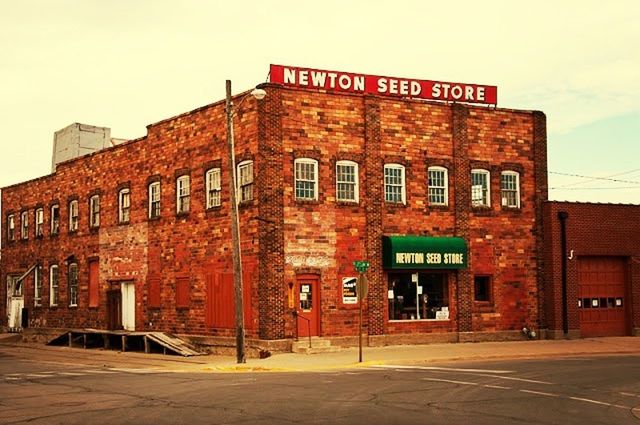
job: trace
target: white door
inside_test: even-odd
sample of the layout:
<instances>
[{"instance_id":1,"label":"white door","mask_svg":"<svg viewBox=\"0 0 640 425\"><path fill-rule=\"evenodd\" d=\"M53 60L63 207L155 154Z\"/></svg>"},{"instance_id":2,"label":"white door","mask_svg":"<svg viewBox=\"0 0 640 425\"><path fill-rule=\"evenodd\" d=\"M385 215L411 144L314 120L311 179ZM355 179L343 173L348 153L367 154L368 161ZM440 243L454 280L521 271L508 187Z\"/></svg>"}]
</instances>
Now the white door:
<instances>
[{"instance_id":1,"label":"white door","mask_svg":"<svg viewBox=\"0 0 640 425\"><path fill-rule=\"evenodd\" d=\"M125 330L135 331L135 288L133 282L124 282L121 284L122 314L122 325Z\"/></svg>"},{"instance_id":2,"label":"white door","mask_svg":"<svg viewBox=\"0 0 640 425\"><path fill-rule=\"evenodd\" d=\"M8 326L9 329L16 329L21 328L22 320L22 309L24 306L24 301L22 291L22 282L18 282L18 276L7 276L7 304Z\"/></svg>"}]
</instances>

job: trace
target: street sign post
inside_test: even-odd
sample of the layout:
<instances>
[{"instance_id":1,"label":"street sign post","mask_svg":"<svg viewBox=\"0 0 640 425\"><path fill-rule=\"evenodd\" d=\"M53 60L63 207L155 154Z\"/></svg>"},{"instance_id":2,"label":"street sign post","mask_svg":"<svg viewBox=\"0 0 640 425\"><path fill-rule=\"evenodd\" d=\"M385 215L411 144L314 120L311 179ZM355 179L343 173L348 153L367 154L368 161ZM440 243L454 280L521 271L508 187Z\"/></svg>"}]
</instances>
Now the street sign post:
<instances>
[{"instance_id":1,"label":"street sign post","mask_svg":"<svg viewBox=\"0 0 640 425\"><path fill-rule=\"evenodd\" d=\"M368 270L369 266L370 265L368 261L354 261L354 266L356 270L359 274L357 281L356 288L359 307L359 362L362 362L362 326L363 304L363 299L367 296L368 290L368 281L364 273Z\"/></svg>"}]
</instances>

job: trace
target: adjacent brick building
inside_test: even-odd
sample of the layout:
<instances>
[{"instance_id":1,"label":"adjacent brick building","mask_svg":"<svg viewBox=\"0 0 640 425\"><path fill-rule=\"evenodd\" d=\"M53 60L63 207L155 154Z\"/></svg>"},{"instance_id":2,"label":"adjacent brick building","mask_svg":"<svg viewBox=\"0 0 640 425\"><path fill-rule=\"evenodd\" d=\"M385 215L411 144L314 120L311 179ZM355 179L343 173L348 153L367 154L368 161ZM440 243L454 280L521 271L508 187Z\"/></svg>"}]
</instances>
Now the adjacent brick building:
<instances>
[{"instance_id":1,"label":"adjacent brick building","mask_svg":"<svg viewBox=\"0 0 640 425\"><path fill-rule=\"evenodd\" d=\"M546 241L544 253L547 272L545 299L548 334L552 338L632 335L640 336L640 205L595 204L564 202L547 202L544 207Z\"/></svg>"},{"instance_id":2,"label":"adjacent brick building","mask_svg":"<svg viewBox=\"0 0 640 425\"><path fill-rule=\"evenodd\" d=\"M546 117L539 112L290 87L269 82L265 100L246 98L235 116L236 159L238 166L247 337L262 340L290 339L307 333L349 342L358 332L358 310L353 288L355 260L368 260L369 291L364 304L365 328L370 344L520 338L522 328L546 323L546 313L557 324L554 312L544 310L545 289L541 253L543 246L542 205L547 200ZM60 164L54 174L2 189L3 223L2 281L11 289L0 310L6 325L12 297L23 300L29 327L157 330L214 337L234 335L230 223L224 102L218 102L148 126L147 136ZM17 289L10 283L35 266Z\"/></svg>"}]
</instances>

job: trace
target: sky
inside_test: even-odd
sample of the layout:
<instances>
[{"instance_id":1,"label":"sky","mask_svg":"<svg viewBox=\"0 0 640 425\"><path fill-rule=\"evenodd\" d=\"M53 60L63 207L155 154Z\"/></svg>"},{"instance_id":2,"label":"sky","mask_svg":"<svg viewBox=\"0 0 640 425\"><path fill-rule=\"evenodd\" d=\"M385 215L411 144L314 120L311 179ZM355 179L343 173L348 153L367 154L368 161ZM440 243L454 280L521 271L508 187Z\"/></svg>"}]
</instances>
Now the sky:
<instances>
[{"instance_id":1,"label":"sky","mask_svg":"<svg viewBox=\"0 0 640 425\"><path fill-rule=\"evenodd\" d=\"M131 139L146 135L147 125L225 98L225 79L232 79L234 92L246 91L266 79L270 63L397 77L498 85L498 107L544 111L547 115L549 199L559 200L640 204L640 2L635 1L477 1L341 0L307 1L89 0L0 0L0 188L50 173L54 132L76 122L111 128L112 137Z\"/></svg>"}]
</instances>

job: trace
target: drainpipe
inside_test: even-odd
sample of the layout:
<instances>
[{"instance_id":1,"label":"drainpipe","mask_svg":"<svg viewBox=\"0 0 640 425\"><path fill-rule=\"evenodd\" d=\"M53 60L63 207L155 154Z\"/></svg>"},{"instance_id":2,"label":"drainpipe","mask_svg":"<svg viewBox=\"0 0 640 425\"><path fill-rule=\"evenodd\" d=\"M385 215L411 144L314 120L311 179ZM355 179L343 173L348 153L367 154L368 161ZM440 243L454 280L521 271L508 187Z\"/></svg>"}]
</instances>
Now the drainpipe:
<instances>
[{"instance_id":1,"label":"drainpipe","mask_svg":"<svg viewBox=\"0 0 640 425\"><path fill-rule=\"evenodd\" d=\"M561 245L561 256L562 262L561 262L562 296L562 322L564 335L567 336L569 331L568 322L567 288L567 246L566 221L569 216L568 212L561 211L557 213L560 221Z\"/></svg>"}]
</instances>

